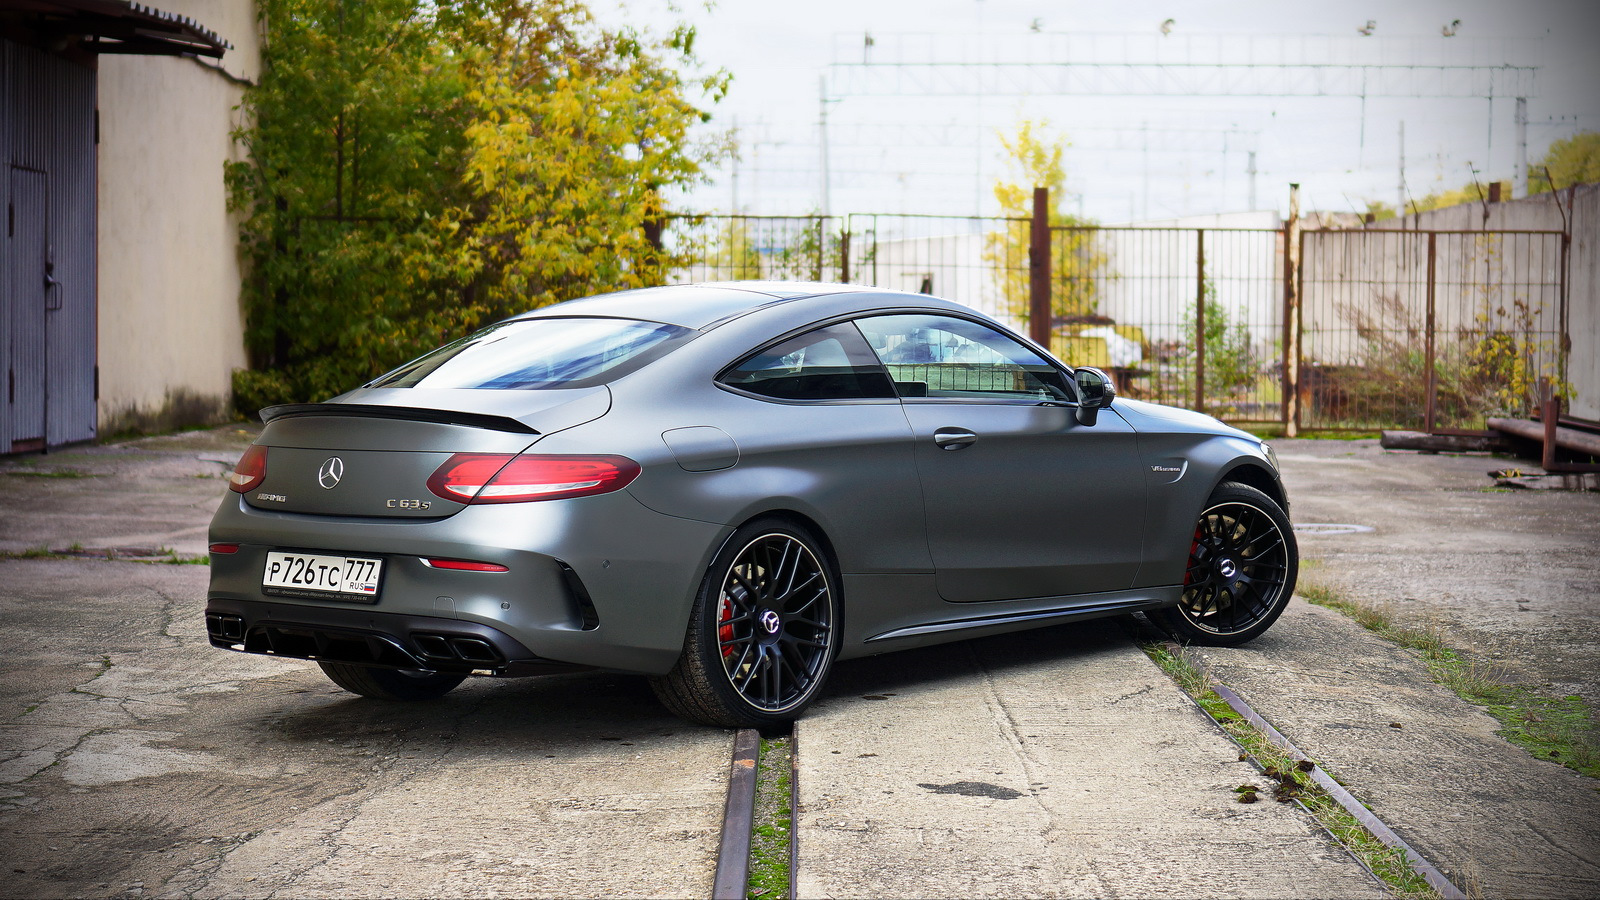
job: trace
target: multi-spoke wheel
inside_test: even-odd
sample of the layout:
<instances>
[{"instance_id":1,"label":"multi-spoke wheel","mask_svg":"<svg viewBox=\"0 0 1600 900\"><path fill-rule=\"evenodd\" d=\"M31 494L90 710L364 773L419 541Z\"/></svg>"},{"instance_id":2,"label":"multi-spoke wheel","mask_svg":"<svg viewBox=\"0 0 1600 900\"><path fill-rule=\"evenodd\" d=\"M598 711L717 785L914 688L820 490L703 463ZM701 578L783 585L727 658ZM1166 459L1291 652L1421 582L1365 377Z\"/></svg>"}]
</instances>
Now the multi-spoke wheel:
<instances>
[{"instance_id":1,"label":"multi-spoke wheel","mask_svg":"<svg viewBox=\"0 0 1600 900\"><path fill-rule=\"evenodd\" d=\"M765 727L792 720L815 695L825 679L837 649L837 592L829 561L809 534L782 521L762 520L743 527L731 539L707 572L690 621L684 654L671 672L651 680L656 693L672 711L693 721L729 727Z\"/></svg>"},{"instance_id":2,"label":"multi-spoke wheel","mask_svg":"<svg viewBox=\"0 0 1600 900\"><path fill-rule=\"evenodd\" d=\"M1282 612L1292 594L1297 574L1298 552L1289 520L1277 503L1257 489L1235 482L1225 482L1214 491L1194 528L1180 604L1155 612L1154 619L1177 638L1190 642L1230 646L1247 642L1264 632Z\"/></svg>"}]
</instances>

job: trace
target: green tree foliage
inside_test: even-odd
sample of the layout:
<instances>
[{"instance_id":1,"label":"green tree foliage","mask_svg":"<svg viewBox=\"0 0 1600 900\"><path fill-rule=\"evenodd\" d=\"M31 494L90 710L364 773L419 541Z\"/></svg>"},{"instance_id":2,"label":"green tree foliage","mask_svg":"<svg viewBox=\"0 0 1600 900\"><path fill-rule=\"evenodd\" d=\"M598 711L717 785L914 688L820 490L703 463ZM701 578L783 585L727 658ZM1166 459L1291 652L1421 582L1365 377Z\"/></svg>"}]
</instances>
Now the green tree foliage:
<instances>
[{"instance_id":1,"label":"green tree foliage","mask_svg":"<svg viewBox=\"0 0 1600 900\"><path fill-rule=\"evenodd\" d=\"M1071 215L1061 207L1066 195L1066 175L1063 162L1064 143L1049 136L1047 123L1022 120L1014 136L999 135L1008 160L1019 181L1001 181L993 187L1002 215L1013 220L986 238L983 260L992 270L1008 312L1025 321L1029 314L1030 283L1028 265L1034 187L1049 188L1052 203L1048 215L1051 228L1093 228L1094 222ZM1052 260L1051 297L1053 318L1094 315L1098 306L1098 277L1103 276L1107 258L1096 246L1093 231L1060 230L1051 232Z\"/></svg>"},{"instance_id":2,"label":"green tree foliage","mask_svg":"<svg viewBox=\"0 0 1600 900\"><path fill-rule=\"evenodd\" d=\"M244 290L248 348L257 371L236 374L236 402L244 412L268 403L319 398L348 389L434 346L509 314L599 291L654 284L666 262L647 236L646 223L660 215L662 190L695 182L716 147L695 144L689 132L726 89L726 75L685 76L695 68L692 30L680 29L663 39L602 28L578 0L262 0L262 77L245 96L243 126L234 134L250 158L227 168L232 203L243 216L242 240L252 268Z\"/></svg>"},{"instance_id":3,"label":"green tree foliage","mask_svg":"<svg viewBox=\"0 0 1600 900\"><path fill-rule=\"evenodd\" d=\"M1208 276L1203 283L1204 305L1204 346L1205 410L1212 415L1232 415L1239 411L1238 403L1256 390L1266 362L1258 352L1244 311L1231 311L1227 304L1219 301L1214 283ZM1183 332L1186 336L1172 357L1171 375L1192 394L1197 378L1200 359L1193 336L1197 330L1197 313L1193 304L1185 306L1183 314Z\"/></svg>"},{"instance_id":4,"label":"green tree foliage","mask_svg":"<svg viewBox=\"0 0 1600 900\"><path fill-rule=\"evenodd\" d=\"M1590 184L1600 182L1600 132L1587 131L1553 143L1540 163L1530 167L1528 180L1530 193L1548 192L1552 189L1551 178L1555 188L1563 189L1575 184Z\"/></svg>"}]
</instances>

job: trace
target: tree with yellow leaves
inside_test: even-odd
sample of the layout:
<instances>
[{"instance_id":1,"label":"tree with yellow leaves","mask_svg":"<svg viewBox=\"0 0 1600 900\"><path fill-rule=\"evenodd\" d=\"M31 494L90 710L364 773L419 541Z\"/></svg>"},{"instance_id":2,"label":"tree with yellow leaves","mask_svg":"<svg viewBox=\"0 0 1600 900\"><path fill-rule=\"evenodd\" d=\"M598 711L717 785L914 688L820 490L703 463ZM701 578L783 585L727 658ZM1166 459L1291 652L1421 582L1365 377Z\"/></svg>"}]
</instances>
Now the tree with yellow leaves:
<instances>
[{"instance_id":1,"label":"tree with yellow leaves","mask_svg":"<svg viewBox=\"0 0 1600 900\"><path fill-rule=\"evenodd\" d=\"M987 234L983 259L991 269L1008 313L1026 321L1030 311L1030 286L1028 265L1034 187L1049 188L1052 263L1051 302L1052 318L1094 315L1098 306L1097 278L1105 277L1106 254L1095 246L1093 222L1071 215L1064 210L1066 174L1063 162L1064 142L1048 135L1048 123L1022 120L1013 135L998 136L1017 181L999 181L993 188L1002 216L1009 220L1000 230Z\"/></svg>"},{"instance_id":2,"label":"tree with yellow leaves","mask_svg":"<svg viewBox=\"0 0 1600 900\"><path fill-rule=\"evenodd\" d=\"M235 374L236 405L244 412L278 401L318 399L351 388L424 351L510 314L593 293L655 283L667 264L644 226L661 215L664 190L694 184L719 148L695 144L689 133L726 90L726 74L694 75L693 30L680 27L664 37L602 27L579 0L261 0L263 76L246 93L237 140L249 155L226 170L233 205L243 216L242 239L251 267L243 292L253 370Z\"/></svg>"}]
</instances>

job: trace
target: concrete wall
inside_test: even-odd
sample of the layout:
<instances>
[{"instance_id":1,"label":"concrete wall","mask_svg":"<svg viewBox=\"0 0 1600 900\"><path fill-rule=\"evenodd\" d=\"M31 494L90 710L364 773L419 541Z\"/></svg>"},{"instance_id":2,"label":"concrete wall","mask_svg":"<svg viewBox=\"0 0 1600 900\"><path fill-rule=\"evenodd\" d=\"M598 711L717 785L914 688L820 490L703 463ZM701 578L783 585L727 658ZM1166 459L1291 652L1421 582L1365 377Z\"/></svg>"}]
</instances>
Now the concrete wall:
<instances>
[{"instance_id":1,"label":"concrete wall","mask_svg":"<svg viewBox=\"0 0 1600 900\"><path fill-rule=\"evenodd\" d=\"M1576 392L1570 403L1570 414L1589 420L1600 420L1600 185L1589 184L1555 194L1544 194L1496 204L1471 203L1381 222L1369 228L1414 228L1444 230L1562 230L1565 217L1570 223L1572 237L1568 264L1567 333L1571 341L1567 379Z\"/></svg>"},{"instance_id":2,"label":"concrete wall","mask_svg":"<svg viewBox=\"0 0 1600 900\"><path fill-rule=\"evenodd\" d=\"M217 63L177 57L105 55L99 58L99 323L98 334L100 434L214 421L227 412L232 370L245 365L240 300L241 268L236 217L227 213L223 164L240 157L229 136L236 124L243 85L229 78L255 80L260 65L257 26L252 0L156 0L162 10L190 16L235 46Z\"/></svg>"}]
</instances>

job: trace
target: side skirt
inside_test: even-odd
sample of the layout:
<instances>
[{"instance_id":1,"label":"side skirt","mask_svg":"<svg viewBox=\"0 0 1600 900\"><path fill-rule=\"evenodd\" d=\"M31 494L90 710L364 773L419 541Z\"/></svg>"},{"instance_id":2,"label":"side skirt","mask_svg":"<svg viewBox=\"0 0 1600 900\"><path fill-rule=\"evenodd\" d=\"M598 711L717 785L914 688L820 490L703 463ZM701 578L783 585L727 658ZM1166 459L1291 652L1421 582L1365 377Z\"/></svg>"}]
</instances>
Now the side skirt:
<instances>
[{"instance_id":1,"label":"side skirt","mask_svg":"<svg viewBox=\"0 0 1600 900\"><path fill-rule=\"evenodd\" d=\"M1077 621L1177 605L1181 597L1181 585L1065 597L997 602L987 613L975 615L967 603L961 617L928 621L887 630L865 638L860 645L860 653L872 654Z\"/></svg>"}]
</instances>

